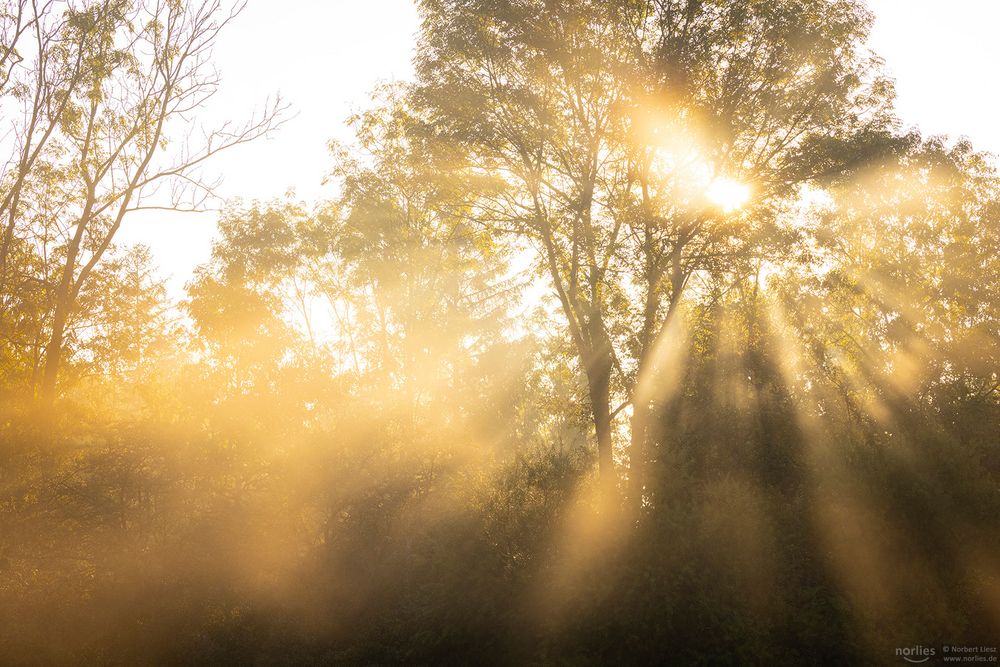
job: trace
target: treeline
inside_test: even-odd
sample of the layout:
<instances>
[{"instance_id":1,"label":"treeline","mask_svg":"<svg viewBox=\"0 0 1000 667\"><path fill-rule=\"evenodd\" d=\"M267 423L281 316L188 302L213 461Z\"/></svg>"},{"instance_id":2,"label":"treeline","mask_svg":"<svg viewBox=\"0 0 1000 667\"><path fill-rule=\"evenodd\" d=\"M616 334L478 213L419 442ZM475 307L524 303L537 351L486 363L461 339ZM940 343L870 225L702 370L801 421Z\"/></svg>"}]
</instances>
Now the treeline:
<instances>
[{"instance_id":1,"label":"treeline","mask_svg":"<svg viewBox=\"0 0 1000 667\"><path fill-rule=\"evenodd\" d=\"M1000 629L1000 183L991 158L960 142L903 130L892 109L892 85L864 44L873 17L859 2L423 0L414 82L375 89L370 109L350 119L356 141L331 145L332 201L229 203L210 259L172 300L149 248L116 246L116 232L142 209L201 209L213 194L202 169L217 152L263 137L283 122L280 101L244 124L191 134L193 118L219 84L208 54L236 14L218 3L111 0L38 3L16 0L0 12L0 107L13 128L0 196L0 662L15 664L821 664L894 663L905 646L991 643Z\"/></svg>"}]
</instances>

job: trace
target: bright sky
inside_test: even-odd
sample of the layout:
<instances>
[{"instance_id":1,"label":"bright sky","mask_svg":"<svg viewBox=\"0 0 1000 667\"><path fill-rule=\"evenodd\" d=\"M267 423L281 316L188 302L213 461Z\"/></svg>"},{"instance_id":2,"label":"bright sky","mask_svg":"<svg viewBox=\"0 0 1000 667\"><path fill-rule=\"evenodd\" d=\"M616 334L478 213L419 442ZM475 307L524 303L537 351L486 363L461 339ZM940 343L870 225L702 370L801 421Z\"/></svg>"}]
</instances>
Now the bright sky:
<instances>
[{"instance_id":1,"label":"bright sky","mask_svg":"<svg viewBox=\"0 0 1000 667\"><path fill-rule=\"evenodd\" d=\"M413 0L250 0L246 9L221 35L214 53L214 63L220 72L223 85L199 119L211 127L227 120L241 121L277 92L292 108L293 117L271 139L236 148L218 157L204 170L207 176L224 178L220 193L224 198L269 199L283 196L291 188L297 197L312 202L330 191L320 184L332 166L327 147L329 139L350 140L352 136L344 121L353 111L365 108L368 94L379 81L405 80L412 77L411 61L419 19ZM143 242L151 247L162 274L169 277L170 295L180 298L194 268L209 259L217 214L154 214L138 216L126 222L118 239L122 243Z\"/></svg>"},{"instance_id":2,"label":"bright sky","mask_svg":"<svg viewBox=\"0 0 1000 667\"><path fill-rule=\"evenodd\" d=\"M886 62L886 69L896 78L898 112L906 124L919 126L924 134L947 134L954 137L967 135L978 149L1000 154L1000 125L997 121L997 106L1000 99L996 84L996 68L1000 61L1000 43L995 34L1000 21L1000 0L867 0L876 18L870 45Z\"/></svg>"},{"instance_id":3,"label":"bright sky","mask_svg":"<svg viewBox=\"0 0 1000 667\"><path fill-rule=\"evenodd\" d=\"M223 196L263 199L279 197L292 187L300 198L312 201L328 193L320 184L331 165L326 146L328 139L351 139L343 120L354 110L365 107L368 93L378 81L408 79L418 17L412 0L252 0L244 13L223 34L215 52L215 63L222 75L223 88L202 116L207 120L241 119L278 91L297 115L273 139L237 149L217 160L208 172L223 175ZM1000 18L1000 0L868 0L877 18L871 43L897 81L898 111L905 124L919 126L925 134L968 135L978 148L1000 154L1000 125L996 120L998 95L993 70L1000 61L1000 44L994 37ZM171 294L180 297L194 267L208 259L215 229L214 214L156 214L130 220L123 229L119 241L150 244L162 272L170 277Z\"/></svg>"}]
</instances>

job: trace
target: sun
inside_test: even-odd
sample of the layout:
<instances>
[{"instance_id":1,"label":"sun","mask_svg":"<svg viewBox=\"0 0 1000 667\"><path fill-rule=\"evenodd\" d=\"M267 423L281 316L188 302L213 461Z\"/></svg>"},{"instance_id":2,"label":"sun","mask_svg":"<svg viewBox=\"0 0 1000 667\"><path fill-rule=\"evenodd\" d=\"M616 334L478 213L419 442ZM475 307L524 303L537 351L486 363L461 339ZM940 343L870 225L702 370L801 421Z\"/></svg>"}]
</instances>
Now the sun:
<instances>
[{"instance_id":1,"label":"sun","mask_svg":"<svg viewBox=\"0 0 1000 667\"><path fill-rule=\"evenodd\" d=\"M733 179L722 177L718 177L711 182L706 191L706 196L711 203L720 208L723 212L728 213L738 209L748 202L751 194L749 186Z\"/></svg>"}]
</instances>

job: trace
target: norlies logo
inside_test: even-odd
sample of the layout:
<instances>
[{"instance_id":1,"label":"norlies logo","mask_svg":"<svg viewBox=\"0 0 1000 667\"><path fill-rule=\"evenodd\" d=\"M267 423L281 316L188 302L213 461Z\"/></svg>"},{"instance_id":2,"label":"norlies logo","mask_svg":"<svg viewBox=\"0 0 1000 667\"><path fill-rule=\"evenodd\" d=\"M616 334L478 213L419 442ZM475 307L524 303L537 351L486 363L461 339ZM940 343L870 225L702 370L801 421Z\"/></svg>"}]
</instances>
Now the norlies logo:
<instances>
[{"instance_id":1,"label":"norlies logo","mask_svg":"<svg viewBox=\"0 0 1000 667\"><path fill-rule=\"evenodd\" d=\"M896 655L901 657L908 662L917 664L927 662L937 651L933 648L918 646L903 648L896 648Z\"/></svg>"}]
</instances>

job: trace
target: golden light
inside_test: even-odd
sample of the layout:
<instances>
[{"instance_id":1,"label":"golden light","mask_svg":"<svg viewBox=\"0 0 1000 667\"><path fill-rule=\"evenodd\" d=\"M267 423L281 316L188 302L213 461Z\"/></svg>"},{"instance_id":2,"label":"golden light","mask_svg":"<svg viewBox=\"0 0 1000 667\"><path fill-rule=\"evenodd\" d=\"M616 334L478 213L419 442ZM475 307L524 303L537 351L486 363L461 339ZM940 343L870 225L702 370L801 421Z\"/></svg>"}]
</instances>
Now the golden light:
<instances>
[{"instance_id":1,"label":"golden light","mask_svg":"<svg viewBox=\"0 0 1000 667\"><path fill-rule=\"evenodd\" d=\"M718 177L711 182L706 191L706 196L710 202L727 213L738 209L748 202L751 194L749 186L733 179L722 177Z\"/></svg>"}]
</instances>

